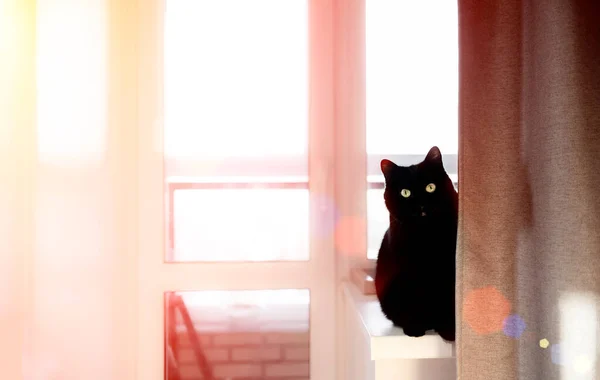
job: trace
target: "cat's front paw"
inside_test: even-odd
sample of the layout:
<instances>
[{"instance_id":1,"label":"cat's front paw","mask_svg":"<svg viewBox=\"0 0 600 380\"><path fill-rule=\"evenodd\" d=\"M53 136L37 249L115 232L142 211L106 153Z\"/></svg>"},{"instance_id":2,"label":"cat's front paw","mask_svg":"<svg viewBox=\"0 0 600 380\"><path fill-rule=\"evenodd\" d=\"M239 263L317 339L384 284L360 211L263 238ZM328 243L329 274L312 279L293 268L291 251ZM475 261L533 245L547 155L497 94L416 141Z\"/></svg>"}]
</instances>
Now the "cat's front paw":
<instances>
[{"instance_id":1,"label":"cat's front paw","mask_svg":"<svg viewBox=\"0 0 600 380\"><path fill-rule=\"evenodd\" d=\"M453 329L441 329L437 330L436 328L436 332L446 341L454 342L455 340L455 330Z\"/></svg>"},{"instance_id":2,"label":"cat's front paw","mask_svg":"<svg viewBox=\"0 0 600 380\"><path fill-rule=\"evenodd\" d=\"M404 327L403 330L405 334L406 335L410 337L420 337L425 335L426 330L421 328L408 328Z\"/></svg>"}]
</instances>

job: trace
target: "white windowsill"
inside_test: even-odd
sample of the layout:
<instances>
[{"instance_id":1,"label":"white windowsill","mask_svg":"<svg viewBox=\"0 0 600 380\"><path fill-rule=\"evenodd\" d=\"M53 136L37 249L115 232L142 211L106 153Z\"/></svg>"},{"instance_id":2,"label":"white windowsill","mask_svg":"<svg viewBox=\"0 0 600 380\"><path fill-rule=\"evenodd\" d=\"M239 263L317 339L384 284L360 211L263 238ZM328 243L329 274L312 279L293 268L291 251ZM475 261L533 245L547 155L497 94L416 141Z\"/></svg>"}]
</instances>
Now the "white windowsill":
<instances>
[{"instance_id":1,"label":"white windowsill","mask_svg":"<svg viewBox=\"0 0 600 380\"><path fill-rule=\"evenodd\" d=\"M376 296L362 294L357 287L346 281L343 285L343 293L347 303L353 306L350 310L356 311L368 338L371 360L390 359L415 359L452 358L456 357L455 344L446 342L438 335L430 331L425 336L417 338L407 337L400 328L394 326L382 313Z\"/></svg>"}]
</instances>

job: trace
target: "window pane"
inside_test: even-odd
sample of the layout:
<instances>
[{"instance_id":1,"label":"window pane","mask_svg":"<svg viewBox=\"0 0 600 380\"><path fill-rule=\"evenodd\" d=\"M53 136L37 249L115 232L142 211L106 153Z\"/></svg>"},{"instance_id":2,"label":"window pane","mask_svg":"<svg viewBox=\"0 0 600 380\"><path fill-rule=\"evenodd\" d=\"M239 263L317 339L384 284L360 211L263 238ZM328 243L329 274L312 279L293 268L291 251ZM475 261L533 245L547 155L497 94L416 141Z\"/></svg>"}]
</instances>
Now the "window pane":
<instances>
[{"instance_id":1,"label":"window pane","mask_svg":"<svg viewBox=\"0 0 600 380\"><path fill-rule=\"evenodd\" d=\"M458 16L456 3L439 0L432 2L414 2L403 0L367 0L366 5L367 130L368 182L382 184L384 180L378 165L382 158L388 158L401 165L410 165L420 162L432 146L437 145L442 151L445 166L453 181L457 179L458 127ZM389 224L389 216L383 200L383 189L369 189L367 193L368 241L368 258L375 259L382 239Z\"/></svg>"},{"instance_id":2,"label":"window pane","mask_svg":"<svg viewBox=\"0 0 600 380\"><path fill-rule=\"evenodd\" d=\"M283 290L233 291L169 292L165 294L166 312L165 350L167 359L165 380L189 380L212 377L216 379L309 378L309 291L304 289Z\"/></svg>"},{"instance_id":3,"label":"window pane","mask_svg":"<svg viewBox=\"0 0 600 380\"><path fill-rule=\"evenodd\" d=\"M372 154L425 154L433 144L439 146L443 153L457 153L458 141L458 22L456 2L440 0L430 2L399 0L366 0L367 98L367 153Z\"/></svg>"},{"instance_id":4,"label":"window pane","mask_svg":"<svg viewBox=\"0 0 600 380\"><path fill-rule=\"evenodd\" d=\"M165 34L165 150L167 157L207 159L211 158L302 155L307 152L308 45L307 0L168 0L166 8Z\"/></svg>"},{"instance_id":5,"label":"window pane","mask_svg":"<svg viewBox=\"0 0 600 380\"><path fill-rule=\"evenodd\" d=\"M308 138L308 0L166 0L164 43L164 131L165 171L167 186L168 244L166 256L168 261L260 261L308 259L308 194L306 188L252 189L222 189L231 183L308 184L307 142ZM218 186L202 189L169 191L199 183Z\"/></svg>"},{"instance_id":6,"label":"window pane","mask_svg":"<svg viewBox=\"0 0 600 380\"><path fill-rule=\"evenodd\" d=\"M266 261L309 260L308 239L308 190L304 189L202 189L200 190L175 190L173 200L173 254L172 261Z\"/></svg>"}]
</instances>

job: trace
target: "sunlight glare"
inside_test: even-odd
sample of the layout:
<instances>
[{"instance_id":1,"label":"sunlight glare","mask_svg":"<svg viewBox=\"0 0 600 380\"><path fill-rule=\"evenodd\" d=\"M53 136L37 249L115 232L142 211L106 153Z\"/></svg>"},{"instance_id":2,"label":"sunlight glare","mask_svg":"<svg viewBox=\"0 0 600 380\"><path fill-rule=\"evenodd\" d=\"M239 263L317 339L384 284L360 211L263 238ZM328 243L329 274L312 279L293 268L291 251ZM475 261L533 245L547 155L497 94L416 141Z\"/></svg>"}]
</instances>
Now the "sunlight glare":
<instances>
[{"instance_id":1,"label":"sunlight glare","mask_svg":"<svg viewBox=\"0 0 600 380\"><path fill-rule=\"evenodd\" d=\"M12 74L15 70L16 63L15 59L18 55L18 48L20 45L18 39L17 30L18 26L16 22L17 11L15 2L10 0L0 0L0 57L3 57L0 61L0 97L0 106L4 107L10 99L7 89L11 88L9 81L13 79Z\"/></svg>"},{"instance_id":2,"label":"sunlight glare","mask_svg":"<svg viewBox=\"0 0 600 380\"><path fill-rule=\"evenodd\" d=\"M301 261L309 259L308 234L309 219L308 210L308 191L301 189L288 189L283 191L278 189L220 189L216 190L191 190L174 192L174 228L175 232L174 247L174 260L179 262L184 261ZM235 231L236 239L231 239L231 231Z\"/></svg>"},{"instance_id":3,"label":"sunlight glare","mask_svg":"<svg viewBox=\"0 0 600 380\"><path fill-rule=\"evenodd\" d=\"M368 0L366 12L367 122L367 153L372 154L422 154L427 152L432 145L437 145L445 154L456 154L458 147L458 17L457 2L441 0L431 2L398 0Z\"/></svg>"},{"instance_id":4,"label":"sunlight glare","mask_svg":"<svg viewBox=\"0 0 600 380\"><path fill-rule=\"evenodd\" d=\"M107 59L107 25L106 5L104 0L38 0L37 5L37 32L38 150L40 162L69 167L94 163L102 159L105 152L107 125Z\"/></svg>"},{"instance_id":5,"label":"sunlight glare","mask_svg":"<svg viewBox=\"0 0 600 380\"><path fill-rule=\"evenodd\" d=\"M307 0L255 0L219 0L207 1L185 0L168 0L166 5L165 32L165 154L169 157L181 157L202 159L218 157L239 157L305 154L307 146L308 104L308 37Z\"/></svg>"},{"instance_id":6,"label":"sunlight glare","mask_svg":"<svg viewBox=\"0 0 600 380\"><path fill-rule=\"evenodd\" d=\"M31 46L29 37L33 29L28 16L32 11L30 2L12 0L0 0L0 121L0 145L2 151L11 149L14 145L14 141L10 139L11 129L17 127L17 121L19 112L25 99L19 98L18 90L28 85L31 81L29 70L30 66L24 61L31 58L28 50Z\"/></svg>"},{"instance_id":7,"label":"sunlight glare","mask_svg":"<svg viewBox=\"0 0 600 380\"><path fill-rule=\"evenodd\" d=\"M598 340L598 298L592 293L579 293L571 292L562 295L559 301L560 321L560 363L565 364L561 368L561 378L565 380L591 380L596 379L597 350Z\"/></svg>"}]
</instances>

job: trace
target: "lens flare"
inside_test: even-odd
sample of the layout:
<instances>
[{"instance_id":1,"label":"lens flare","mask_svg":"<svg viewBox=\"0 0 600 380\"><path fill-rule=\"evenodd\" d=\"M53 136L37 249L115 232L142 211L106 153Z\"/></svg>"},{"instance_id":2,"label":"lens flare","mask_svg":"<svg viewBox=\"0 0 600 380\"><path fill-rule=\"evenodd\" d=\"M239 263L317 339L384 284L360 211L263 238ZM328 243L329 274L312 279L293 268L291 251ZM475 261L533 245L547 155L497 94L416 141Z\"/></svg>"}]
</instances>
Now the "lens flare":
<instances>
[{"instance_id":1,"label":"lens flare","mask_svg":"<svg viewBox=\"0 0 600 380\"><path fill-rule=\"evenodd\" d=\"M465 321L474 332L482 335L495 333L503 330L504 320L508 317L511 308L511 304L498 289L493 286L484 287L472 290L466 295L463 305L463 316Z\"/></svg>"}]
</instances>

